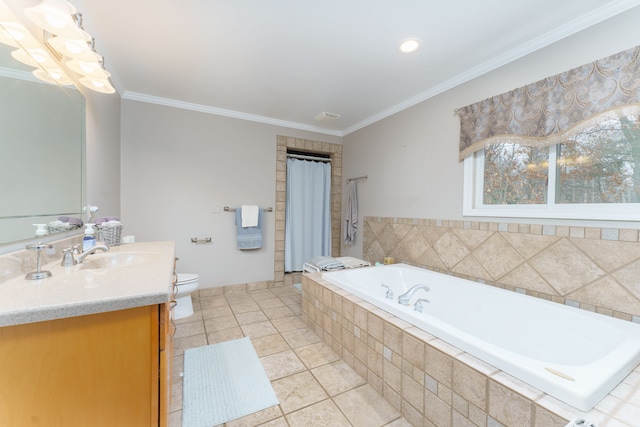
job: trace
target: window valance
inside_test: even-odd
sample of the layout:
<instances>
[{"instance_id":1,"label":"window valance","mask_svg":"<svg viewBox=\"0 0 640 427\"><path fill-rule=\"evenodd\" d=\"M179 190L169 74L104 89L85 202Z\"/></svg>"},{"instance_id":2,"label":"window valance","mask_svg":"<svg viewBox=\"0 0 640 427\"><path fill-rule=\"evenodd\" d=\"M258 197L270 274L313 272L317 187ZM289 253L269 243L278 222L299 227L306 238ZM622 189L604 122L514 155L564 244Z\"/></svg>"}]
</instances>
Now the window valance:
<instances>
[{"instance_id":1,"label":"window valance","mask_svg":"<svg viewBox=\"0 0 640 427\"><path fill-rule=\"evenodd\" d=\"M461 122L459 158L462 159L491 143L515 142L538 146L548 146L558 143L574 134L605 120L640 113L640 50L639 46L508 92L456 110Z\"/></svg>"}]
</instances>

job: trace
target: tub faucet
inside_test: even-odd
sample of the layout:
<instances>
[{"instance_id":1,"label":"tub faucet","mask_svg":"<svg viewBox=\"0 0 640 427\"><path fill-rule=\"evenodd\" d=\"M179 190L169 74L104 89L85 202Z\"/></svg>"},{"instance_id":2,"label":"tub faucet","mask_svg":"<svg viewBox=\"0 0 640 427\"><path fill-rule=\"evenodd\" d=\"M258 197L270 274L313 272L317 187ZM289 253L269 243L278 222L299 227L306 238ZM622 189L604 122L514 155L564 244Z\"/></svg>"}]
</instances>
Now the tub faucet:
<instances>
[{"instance_id":1,"label":"tub faucet","mask_svg":"<svg viewBox=\"0 0 640 427\"><path fill-rule=\"evenodd\" d=\"M77 263L82 263L85 258L89 255L94 253L97 250L101 250L105 252L109 250L109 247L105 245L96 245L90 249L80 254L76 259Z\"/></svg>"},{"instance_id":2,"label":"tub faucet","mask_svg":"<svg viewBox=\"0 0 640 427\"><path fill-rule=\"evenodd\" d=\"M390 287L384 284L381 284L381 287L383 287L387 289L385 295L386 298L389 299L393 299L393 292L390 288Z\"/></svg>"},{"instance_id":3,"label":"tub faucet","mask_svg":"<svg viewBox=\"0 0 640 427\"><path fill-rule=\"evenodd\" d=\"M398 302L399 304L408 305L412 296L419 290L423 288L426 292L430 290L428 286L423 284L417 284L412 287L406 292L398 297Z\"/></svg>"},{"instance_id":4,"label":"tub faucet","mask_svg":"<svg viewBox=\"0 0 640 427\"><path fill-rule=\"evenodd\" d=\"M414 310L418 312L423 312L423 307L424 309L423 303L430 303L429 299L419 298L414 305Z\"/></svg>"}]
</instances>

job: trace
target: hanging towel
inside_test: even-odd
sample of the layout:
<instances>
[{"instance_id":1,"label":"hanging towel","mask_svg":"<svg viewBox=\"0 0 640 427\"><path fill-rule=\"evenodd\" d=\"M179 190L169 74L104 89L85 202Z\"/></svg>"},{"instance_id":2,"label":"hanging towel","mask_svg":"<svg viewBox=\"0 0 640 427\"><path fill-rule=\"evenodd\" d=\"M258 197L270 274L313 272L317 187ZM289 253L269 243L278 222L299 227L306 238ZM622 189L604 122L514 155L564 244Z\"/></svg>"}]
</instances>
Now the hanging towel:
<instances>
[{"instance_id":1,"label":"hanging towel","mask_svg":"<svg viewBox=\"0 0 640 427\"><path fill-rule=\"evenodd\" d=\"M237 232L237 246L239 250L258 249L262 248L262 242L263 238L262 233L262 225L261 221L262 217L262 213L259 208L258 211L257 225L254 227L242 227L242 208L236 209L235 221Z\"/></svg>"},{"instance_id":2,"label":"hanging towel","mask_svg":"<svg viewBox=\"0 0 640 427\"><path fill-rule=\"evenodd\" d=\"M347 198L345 216L346 221L345 224L345 238L344 240L347 245L352 245L355 243L357 228L358 230L358 213L357 190L357 185L356 181L352 181L349 185L347 191Z\"/></svg>"},{"instance_id":3,"label":"hanging towel","mask_svg":"<svg viewBox=\"0 0 640 427\"><path fill-rule=\"evenodd\" d=\"M251 227L258 227L258 218L260 210L258 205L241 205L242 221L242 228Z\"/></svg>"}]
</instances>

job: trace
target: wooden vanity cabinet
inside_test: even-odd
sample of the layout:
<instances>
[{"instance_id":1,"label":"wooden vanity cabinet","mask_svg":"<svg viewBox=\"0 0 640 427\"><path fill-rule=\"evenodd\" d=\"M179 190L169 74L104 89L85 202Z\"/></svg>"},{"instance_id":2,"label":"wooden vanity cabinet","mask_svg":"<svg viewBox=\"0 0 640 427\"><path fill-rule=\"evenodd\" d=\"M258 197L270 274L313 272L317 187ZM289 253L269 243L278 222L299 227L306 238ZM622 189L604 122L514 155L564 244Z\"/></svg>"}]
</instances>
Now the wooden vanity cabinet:
<instances>
[{"instance_id":1,"label":"wooden vanity cabinet","mask_svg":"<svg viewBox=\"0 0 640 427\"><path fill-rule=\"evenodd\" d=\"M166 426L171 384L171 323L169 315L170 305L166 303L102 313L6 327L0 327L0 427L11 426L114 427Z\"/></svg>"}]
</instances>

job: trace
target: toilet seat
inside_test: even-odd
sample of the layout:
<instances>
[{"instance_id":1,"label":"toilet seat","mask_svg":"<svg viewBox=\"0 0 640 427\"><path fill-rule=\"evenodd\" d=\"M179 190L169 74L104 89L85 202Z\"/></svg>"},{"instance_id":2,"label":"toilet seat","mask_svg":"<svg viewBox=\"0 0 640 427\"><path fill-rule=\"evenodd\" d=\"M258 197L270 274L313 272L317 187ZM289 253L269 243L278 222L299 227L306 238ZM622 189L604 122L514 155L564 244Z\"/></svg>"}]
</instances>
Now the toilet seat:
<instances>
[{"instance_id":1,"label":"toilet seat","mask_svg":"<svg viewBox=\"0 0 640 427\"><path fill-rule=\"evenodd\" d=\"M199 280L199 276L196 274L182 273L177 275L177 284L178 286L187 284L195 282Z\"/></svg>"}]
</instances>

